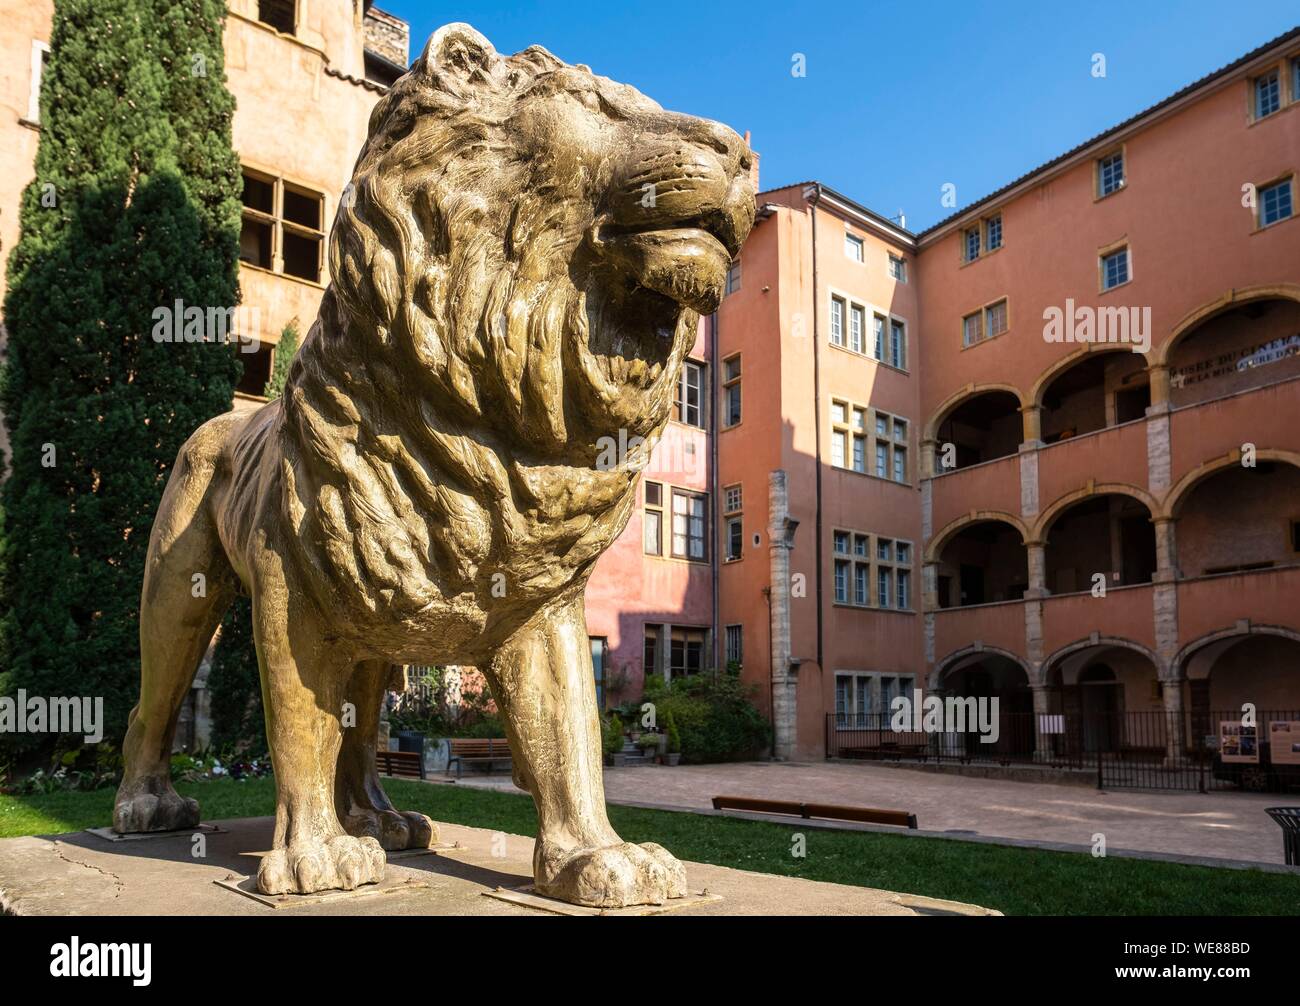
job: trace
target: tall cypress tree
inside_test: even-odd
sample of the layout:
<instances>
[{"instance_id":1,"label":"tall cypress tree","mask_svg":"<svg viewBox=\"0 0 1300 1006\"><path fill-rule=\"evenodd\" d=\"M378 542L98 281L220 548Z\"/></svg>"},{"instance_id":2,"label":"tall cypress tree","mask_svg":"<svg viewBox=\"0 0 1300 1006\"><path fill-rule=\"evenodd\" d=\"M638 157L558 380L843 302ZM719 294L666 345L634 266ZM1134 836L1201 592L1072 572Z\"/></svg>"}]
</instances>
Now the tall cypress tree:
<instances>
[{"instance_id":1,"label":"tall cypress tree","mask_svg":"<svg viewBox=\"0 0 1300 1006\"><path fill-rule=\"evenodd\" d=\"M11 437L11 470L3 488L4 536L0 574L0 694L24 688L29 695L104 696L108 737L120 737L139 684L138 615L144 560L153 517L179 446L204 420L229 409L241 365L231 347L214 342L155 341L156 309L181 304L209 311L237 304L240 170L230 142L234 99L225 87L222 42L226 5L222 0L57 0L41 99L41 134L33 181L22 195L20 239L10 258L5 313L9 344L2 402Z\"/></svg>"}]
</instances>

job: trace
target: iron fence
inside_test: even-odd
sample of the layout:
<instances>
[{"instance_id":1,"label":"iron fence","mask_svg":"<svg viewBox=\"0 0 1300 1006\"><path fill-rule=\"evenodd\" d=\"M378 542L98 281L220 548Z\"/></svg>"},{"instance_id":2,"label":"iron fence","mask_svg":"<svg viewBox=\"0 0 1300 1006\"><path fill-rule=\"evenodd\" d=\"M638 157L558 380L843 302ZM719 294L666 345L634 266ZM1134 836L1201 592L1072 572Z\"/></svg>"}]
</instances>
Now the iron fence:
<instances>
[{"instance_id":1,"label":"iron fence","mask_svg":"<svg viewBox=\"0 0 1300 1006\"><path fill-rule=\"evenodd\" d=\"M1244 722L1242 712L1192 709L1177 713L1161 711L1047 712L1001 711L982 734L968 723L965 729L943 730L949 723L928 724L911 722L896 730L892 714L828 714L826 724L826 756L832 758L1011 767L1031 766L1089 775L1099 788L1130 788L1199 791L1225 790L1278 791L1300 788L1300 711L1260 711Z\"/></svg>"}]
</instances>

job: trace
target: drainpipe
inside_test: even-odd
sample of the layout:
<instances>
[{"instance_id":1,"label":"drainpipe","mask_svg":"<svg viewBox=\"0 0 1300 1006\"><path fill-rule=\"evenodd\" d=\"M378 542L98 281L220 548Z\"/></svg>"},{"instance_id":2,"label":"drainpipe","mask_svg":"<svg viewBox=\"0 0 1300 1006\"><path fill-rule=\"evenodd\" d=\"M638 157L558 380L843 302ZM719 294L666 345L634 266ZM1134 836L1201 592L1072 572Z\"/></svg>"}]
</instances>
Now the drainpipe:
<instances>
[{"instance_id":1,"label":"drainpipe","mask_svg":"<svg viewBox=\"0 0 1300 1006\"><path fill-rule=\"evenodd\" d=\"M823 524L822 501L823 492L820 377L820 338L819 315L820 296L818 283L817 210L822 194L821 183L814 183L811 204L811 214L813 310L812 339L814 364L815 452L815 547L816 641L816 658L819 675L823 670L823 644L824 622L823 587Z\"/></svg>"},{"instance_id":2,"label":"drainpipe","mask_svg":"<svg viewBox=\"0 0 1300 1006\"><path fill-rule=\"evenodd\" d=\"M710 553L712 597L711 612L712 657L715 678L726 669L722 666L719 634L720 612L719 587L720 577L719 544L721 540L723 502L720 497L718 460L719 456L718 434L720 426L716 420L718 405L719 314L716 310L710 317L708 355L710 379L710 404L708 416L709 454L710 475L709 482L715 517Z\"/></svg>"}]
</instances>

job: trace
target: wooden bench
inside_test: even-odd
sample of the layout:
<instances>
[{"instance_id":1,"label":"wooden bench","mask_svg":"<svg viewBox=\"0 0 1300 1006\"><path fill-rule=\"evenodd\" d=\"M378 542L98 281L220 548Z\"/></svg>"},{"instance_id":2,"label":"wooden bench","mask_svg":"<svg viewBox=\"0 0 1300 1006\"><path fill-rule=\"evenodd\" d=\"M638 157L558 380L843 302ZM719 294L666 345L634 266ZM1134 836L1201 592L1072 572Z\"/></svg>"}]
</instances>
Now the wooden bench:
<instances>
[{"instance_id":1,"label":"wooden bench","mask_svg":"<svg viewBox=\"0 0 1300 1006\"><path fill-rule=\"evenodd\" d=\"M425 777L422 757L419 753L400 751L376 751L377 770L380 774L396 777L402 777L424 779Z\"/></svg>"},{"instance_id":2,"label":"wooden bench","mask_svg":"<svg viewBox=\"0 0 1300 1006\"><path fill-rule=\"evenodd\" d=\"M489 775L491 773L493 764L499 762L511 763L512 757L506 738L453 738L448 740L449 750L448 773L454 763L456 766L456 776L460 779L463 766L466 762L479 763L487 763Z\"/></svg>"},{"instance_id":3,"label":"wooden bench","mask_svg":"<svg viewBox=\"0 0 1300 1006\"><path fill-rule=\"evenodd\" d=\"M737 796L714 796L711 801L715 810L737 810L796 816L805 819L817 818L887 825L917 829L917 815L905 811L825 804L809 803Z\"/></svg>"}]
</instances>

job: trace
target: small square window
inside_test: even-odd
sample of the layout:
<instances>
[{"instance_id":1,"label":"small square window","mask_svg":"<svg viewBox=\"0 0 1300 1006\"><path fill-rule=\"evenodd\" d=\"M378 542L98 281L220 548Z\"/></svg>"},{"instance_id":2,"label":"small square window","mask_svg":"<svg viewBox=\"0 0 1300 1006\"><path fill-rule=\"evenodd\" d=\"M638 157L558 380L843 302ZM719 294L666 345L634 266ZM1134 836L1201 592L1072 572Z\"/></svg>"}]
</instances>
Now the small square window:
<instances>
[{"instance_id":1,"label":"small square window","mask_svg":"<svg viewBox=\"0 0 1300 1006\"><path fill-rule=\"evenodd\" d=\"M866 426L865 411L860 408L854 408L852 411L854 429L859 430L865 430Z\"/></svg>"},{"instance_id":2,"label":"small square window","mask_svg":"<svg viewBox=\"0 0 1300 1006\"><path fill-rule=\"evenodd\" d=\"M1288 178L1276 184L1260 189L1258 194L1260 226L1266 226L1291 217L1293 212L1292 180Z\"/></svg>"},{"instance_id":3,"label":"small square window","mask_svg":"<svg viewBox=\"0 0 1300 1006\"><path fill-rule=\"evenodd\" d=\"M889 427L890 417L883 413L877 413L876 420L876 432L877 436L888 437L889 433Z\"/></svg>"},{"instance_id":4,"label":"small square window","mask_svg":"<svg viewBox=\"0 0 1300 1006\"><path fill-rule=\"evenodd\" d=\"M905 442L907 438L907 424L905 420L899 419L894 419L894 439L901 442Z\"/></svg>"},{"instance_id":5,"label":"small square window","mask_svg":"<svg viewBox=\"0 0 1300 1006\"><path fill-rule=\"evenodd\" d=\"M896 548L897 561L901 564L910 564L910 547L908 543L898 542Z\"/></svg>"},{"instance_id":6,"label":"small square window","mask_svg":"<svg viewBox=\"0 0 1300 1006\"><path fill-rule=\"evenodd\" d=\"M646 505L653 506L662 506L662 484L655 482L645 482L645 499Z\"/></svg>"},{"instance_id":7,"label":"small square window","mask_svg":"<svg viewBox=\"0 0 1300 1006\"><path fill-rule=\"evenodd\" d=\"M862 534L858 534L854 536L854 554L860 556L868 556L868 537Z\"/></svg>"},{"instance_id":8,"label":"small square window","mask_svg":"<svg viewBox=\"0 0 1300 1006\"><path fill-rule=\"evenodd\" d=\"M1098 163L1098 196L1106 196L1123 187L1125 180L1123 155L1122 151L1100 159Z\"/></svg>"},{"instance_id":9,"label":"small square window","mask_svg":"<svg viewBox=\"0 0 1300 1006\"><path fill-rule=\"evenodd\" d=\"M725 488L725 504L726 512L730 513L739 512L742 508L742 488L739 484Z\"/></svg>"},{"instance_id":10,"label":"small square window","mask_svg":"<svg viewBox=\"0 0 1300 1006\"><path fill-rule=\"evenodd\" d=\"M893 557L893 540L882 538L877 538L877 559L884 561L891 561Z\"/></svg>"},{"instance_id":11,"label":"small square window","mask_svg":"<svg viewBox=\"0 0 1300 1006\"><path fill-rule=\"evenodd\" d=\"M983 340L983 312L975 312L963 318L963 344L968 346Z\"/></svg>"},{"instance_id":12,"label":"small square window","mask_svg":"<svg viewBox=\"0 0 1300 1006\"><path fill-rule=\"evenodd\" d=\"M889 257L889 272L892 278L898 282L907 283L907 276L906 261L904 258L890 254Z\"/></svg>"},{"instance_id":13,"label":"small square window","mask_svg":"<svg viewBox=\"0 0 1300 1006\"><path fill-rule=\"evenodd\" d=\"M1266 74L1262 75L1255 80L1255 112L1256 118L1263 118L1278 111L1281 106L1281 90L1279 72L1274 70Z\"/></svg>"},{"instance_id":14,"label":"small square window","mask_svg":"<svg viewBox=\"0 0 1300 1006\"><path fill-rule=\"evenodd\" d=\"M833 532L834 548L835 553L848 554L850 550L850 540L851 536L849 532L837 530Z\"/></svg>"},{"instance_id":15,"label":"small square window","mask_svg":"<svg viewBox=\"0 0 1300 1006\"><path fill-rule=\"evenodd\" d=\"M1128 282L1129 278L1129 260L1127 247L1105 255L1101 259L1102 283L1103 290L1108 290Z\"/></svg>"},{"instance_id":16,"label":"small square window","mask_svg":"<svg viewBox=\"0 0 1300 1006\"><path fill-rule=\"evenodd\" d=\"M981 236L979 227L969 228L965 233L965 243L964 252L966 261L972 261L978 258L980 254L980 248Z\"/></svg>"},{"instance_id":17,"label":"small square window","mask_svg":"<svg viewBox=\"0 0 1300 1006\"><path fill-rule=\"evenodd\" d=\"M831 407L831 418L834 423L844 423L846 420L846 407L845 403L838 401L833 401Z\"/></svg>"},{"instance_id":18,"label":"small square window","mask_svg":"<svg viewBox=\"0 0 1300 1006\"><path fill-rule=\"evenodd\" d=\"M864 261L864 244L863 240L850 234L846 234L845 239L845 254L852 260L860 263Z\"/></svg>"}]
</instances>

